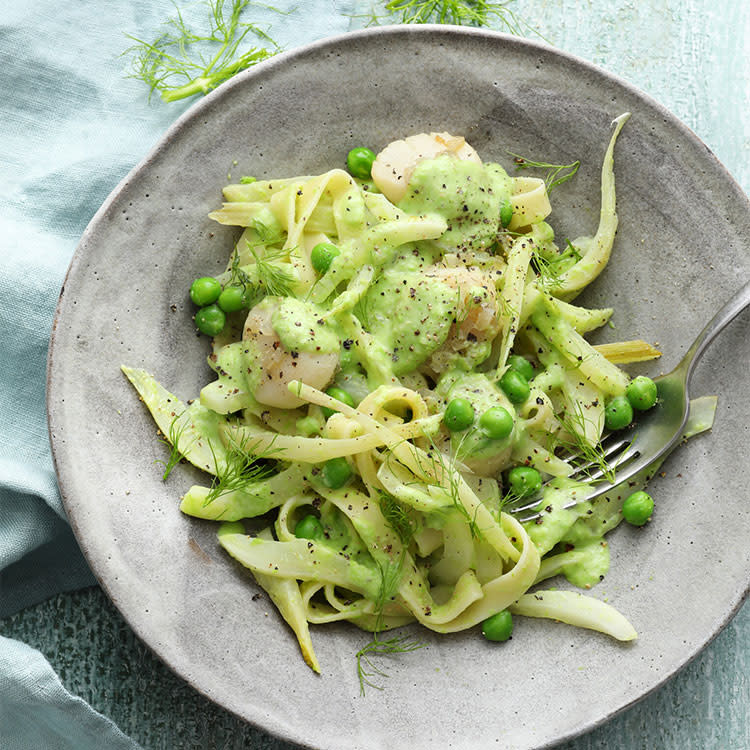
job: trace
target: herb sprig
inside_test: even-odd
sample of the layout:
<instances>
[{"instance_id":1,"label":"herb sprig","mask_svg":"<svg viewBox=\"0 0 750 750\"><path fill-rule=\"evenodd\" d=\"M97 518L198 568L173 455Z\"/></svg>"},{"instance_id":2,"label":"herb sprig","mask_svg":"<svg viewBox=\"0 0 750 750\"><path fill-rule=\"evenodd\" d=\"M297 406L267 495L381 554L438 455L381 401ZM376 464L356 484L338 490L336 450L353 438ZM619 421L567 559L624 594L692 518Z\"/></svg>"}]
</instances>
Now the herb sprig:
<instances>
[{"instance_id":1,"label":"herb sprig","mask_svg":"<svg viewBox=\"0 0 750 750\"><path fill-rule=\"evenodd\" d=\"M576 160L569 164L554 164L532 160L512 152L508 152L513 158L516 170L519 171L527 169L545 169L547 172L544 179L548 194L555 187L560 185L569 180L576 174L580 166L580 160Z\"/></svg>"},{"instance_id":2,"label":"herb sprig","mask_svg":"<svg viewBox=\"0 0 750 750\"><path fill-rule=\"evenodd\" d=\"M583 409L579 404L575 404L573 408L556 414L555 418L562 428L570 437L563 438L558 434L556 442L558 448L562 448L571 454L570 462L578 472L587 475L598 469L602 474L602 478L614 484L616 467L609 463L600 441L593 444L585 437L585 427L587 422L592 423L591 419L584 414Z\"/></svg>"},{"instance_id":3,"label":"herb sprig","mask_svg":"<svg viewBox=\"0 0 750 750\"><path fill-rule=\"evenodd\" d=\"M255 270L259 284L266 293L272 296L290 296L295 280L294 276L285 268L275 264L285 257L294 253L296 248L286 249L268 247L283 242L284 236L277 233L259 220L255 219L250 224L258 236L259 241L255 243L247 240L247 247L255 260ZM259 246L265 248L261 256L256 250Z\"/></svg>"},{"instance_id":4,"label":"herb sprig","mask_svg":"<svg viewBox=\"0 0 750 750\"><path fill-rule=\"evenodd\" d=\"M395 532L402 544L405 550L412 541L417 530L417 525L407 509L393 497L387 493L381 491L379 494L379 503L380 509L389 527Z\"/></svg>"},{"instance_id":5,"label":"herb sprig","mask_svg":"<svg viewBox=\"0 0 750 750\"><path fill-rule=\"evenodd\" d=\"M559 287L562 283L562 275L573 265L583 257L581 253L570 241L566 239L567 247L563 250L556 254L545 254L535 251L531 260L531 266L544 287L549 290Z\"/></svg>"},{"instance_id":6,"label":"herb sprig","mask_svg":"<svg viewBox=\"0 0 750 750\"><path fill-rule=\"evenodd\" d=\"M146 82L150 88L149 97L157 90L164 101L169 102L207 93L239 72L273 56L282 50L267 31L253 23L241 21L241 15L249 5L283 13L278 8L246 0L231 0L231 6L227 8L227 0L205 0L208 11L207 31L195 30L189 27L180 9L176 7L176 15L164 23L166 30L152 42L128 35L134 44L122 54L133 56L130 77ZM439 24L494 28L520 37L527 31L545 38L520 17L511 6L516 0L391 0L382 6L384 13L373 12L364 16L369 26L384 23L417 24ZM240 47L247 37L255 38L256 44L240 52Z\"/></svg>"},{"instance_id":7,"label":"herb sprig","mask_svg":"<svg viewBox=\"0 0 750 750\"><path fill-rule=\"evenodd\" d=\"M446 492L450 498L454 507L464 518L470 530L472 538L483 540L483 535L476 518L478 507L472 516L464 505L460 497L459 476L457 465L464 443L476 431L472 429L464 432L455 448L451 448L447 455L441 452L433 437L429 436L431 448L427 453L431 467L426 472L422 466L422 462L417 452L414 453L417 462L425 475L440 478L427 483ZM442 483L447 479L447 486Z\"/></svg>"},{"instance_id":8,"label":"herb sprig","mask_svg":"<svg viewBox=\"0 0 750 750\"><path fill-rule=\"evenodd\" d=\"M407 510L395 498L382 491L378 497L379 505L387 524L399 538L403 546L397 559L387 564L379 564L381 583L375 605L376 617L372 640L365 645L356 653L357 669L360 686L360 694L364 697L367 686L381 690L382 686L373 681L377 676L388 677L387 673L372 660L376 657L394 654L406 653L422 648L424 644L408 636L397 636L387 639L380 638L384 625L384 613L387 603L396 595L402 575L406 551L416 532L417 526Z\"/></svg>"},{"instance_id":9,"label":"herb sprig","mask_svg":"<svg viewBox=\"0 0 750 750\"><path fill-rule=\"evenodd\" d=\"M528 498L509 487L506 491L500 498L496 515L496 519L500 524L502 514L507 507L510 510L518 503L523 500L528 500Z\"/></svg>"},{"instance_id":10,"label":"herb sprig","mask_svg":"<svg viewBox=\"0 0 750 750\"><path fill-rule=\"evenodd\" d=\"M227 449L223 464L214 456L216 475L211 487L204 500L204 505L209 505L223 495L231 492L245 489L249 486L268 478L276 473L275 467L268 461L278 454L278 449L274 449L272 443L268 448L260 450L258 445L246 440L231 441Z\"/></svg>"},{"instance_id":11,"label":"herb sprig","mask_svg":"<svg viewBox=\"0 0 750 750\"><path fill-rule=\"evenodd\" d=\"M164 470L161 480L166 481L175 467L182 461L189 446L182 451L179 447L179 440L189 425L189 421L185 420L180 423L181 414L174 417L170 424L168 436L161 436L160 441L166 444L170 449L170 454L166 462L158 458L155 462L164 465Z\"/></svg>"},{"instance_id":12,"label":"herb sprig","mask_svg":"<svg viewBox=\"0 0 750 750\"><path fill-rule=\"evenodd\" d=\"M260 285L264 288L267 294L273 296L290 296L295 281L294 277L288 270L274 263L287 255L289 251L281 249L277 250L267 250L262 257L256 251L253 246L248 243L248 247L255 261L255 268Z\"/></svg>"},{"instance_id":13,"label":"herb sprig","mask_svg":"<svg viewBox=\"0 0 750 750\"><path fill-rule=\"evenodd\" d=\"M226 0L208 0L208 32L195 31L188 26L180 10L176 7L176 15L165 22L167 30L151 43L128 34L135 44L124 52L133 56L131 77L141 80L150 86L150 95L157 90L164 101L171 102L199 94L206 94L237 73L248 68L280 51L278 46L266 31L254 24L240 21L243 9L252 4L250 0L232 0L230 11L225 8ZM252 46L243 52L238 49L249 35L271 46Z\"/></svg>"},{"instance_id":14,"label":"herb sprig","mask_svg":"<svg viewBox=\"0 0 750 750\"><path fill-rule=\"evenodd\" d=\"M515 35L522 35L527 26L510 7L514 0L505 0L501 2L490 0L392 0L384 5L385 15L373 14L370 23L377 24L381 22L408 24L445 24L481 27L495 27Z\"/></svg>"},{"instance_id":15,"label":"herb sprig","mask_svg":"<svg viewBox=\"0 0 750 750\"><path fill-rule=\"evenodd\" d=\"M267 247L283 240L281 236L273 235L265 225L256 221L253 225L261 241L254 243L247 239L246 246L254 260L255 279L242 268L240 254L235 251L230 268L230 284L243 287L247 305L250 309L265 296L291 296L296 277L286 268L277 263L296 249L271 248ZM264 247L262 255L255 248Z\"/></svg>"}]
</instances>

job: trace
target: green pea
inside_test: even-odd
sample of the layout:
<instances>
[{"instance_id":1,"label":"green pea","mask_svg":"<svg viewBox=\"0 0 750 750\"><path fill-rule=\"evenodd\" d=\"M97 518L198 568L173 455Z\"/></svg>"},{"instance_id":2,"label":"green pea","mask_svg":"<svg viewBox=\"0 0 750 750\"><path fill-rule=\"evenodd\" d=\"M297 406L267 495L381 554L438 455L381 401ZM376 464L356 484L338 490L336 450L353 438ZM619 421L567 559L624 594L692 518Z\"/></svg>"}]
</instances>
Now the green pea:
<instances>
[{"instance_id":1,"label":"green pea","mask_svg":"<svg viewBox=\"0 0 750 750\"><path fill-rule=\"evenodd\" d=\"M625 396L615 396L605 405L605 427L610 430L619 430L628 426L633 421L633 409L627 397Z\"/></svg>"},{"instance_id":2,"label":"green pea","mask_svg":"<svg viewBox=\"0 0 750 750\"><path fill-rule=\"evenodd\" d=\"M212 304L201 308L195 313L195 322L198 329L201 333L210 336L216 336L223 330L226 322L226 316L223 310L217 304Z\"/></svg>"},{"instance_id":3,"label":"green pea","mask_svg":"<svg viewBox=\"0 0 750 750\"><path fill-rule=\"evenodd\" d=\"M454 432L463 431L473 424L475 416L474 408L468 400L463 398L454 398L448 403L443 416L444 423L449 431Z\"/></svg>"},{"instance_id":4,"label":"green pea","mask_svg":"<svg viewBox=\"0 0 750 750\"><path fill-rule=\"evenodd\" d=\"M653 380L645 376L638 376L629 383L626 389L626 396L632 407L637 410L642 411L648 410L655 405L658 396L657 387Z\"/></svg>"},{"instance_id":5,"label":"green pea","mask_svg":"<svg viewBox=\"0 0 750 750\"><path fill-rule=\"evenodd\" d=\"M521 355L510 355L508 358L507 363L510 369L520 373L528 381L532 379L534 375L534 368L530 361Z\"/></svg>"},{"instance_id":6,"label":"green pea","mask_svg":"<svg viewBox=\"0 0 750 750\"><path fill-rule=\"evenodd\" d=\"M514 425L514 421L513 417L508 410L503 407L498 406L492 407L482 414L479 420L479 426L490 439L497 440L501 440L506 438L512 433Z\"/></svg>"},{"instance_id":7,"label":"green pea","mask_svg":"<svg viewBox=\"0 0 750 750\"><path fill-rule=\"evenodd\" d=\"M623 517L629 523L636 526L642 526L651 518L654 508L654 502L651 496L647 493L643 491L636 491L626 498L622 510Z\"/></svg>"},{"instance_id":8,"label":"green pea","mask_svg":"<svg viewBox=\"0 0 750 750\"><path fill-rule=\"evenodd\" d=\"M221 285L218 280L212 277L202 277L194 280L190 287L189 293L192 301L197 305L202 307L214 303L218 298L221 293L222 289Z\"/></svg>"},{"instance_id":9,"label":"green pea","mask_svg":"<svg viewBox=\"0 0 750 750\"><path fill-rule=\"evenodd\" d=\"M536 468L525 466L517 466L510 470L508 474L508 481L511 491L516 495L520 497L525 497L533 494L541 489L542 481L540 472Z\"/></svg>"},{"instance_id":10,"label":"green pea","mask_svg":"<svg viewBox=\"0 0 750 750\"><path fill-rule=\"evenodd\" d=\"M217 303L222 310L227 313L238 311L246 307L246 292L242 286L231 285L224 288L218 298Z\"/></svg>"},{"instance_id":11,"label":"green pea","mask_svg":"<svg viewBox=\"0 0 750 750\"><path fill-rule=\"evenodd\" d=\"M356 147L349 151L347 158L347 166L351 174L356 178L364 180L371 178L372 165L375 160L376 156L374 152L368 148L364 147Z\"/></svg>"},{"instance_id":12,"label":"green pea","mask_svg":"<svg viewBox=\"0 0 750 750\"><path fill-rule=\"evenodd\" d=\"M308 514L298 521L294 529L295 537L313 540L324 538L324 532L323 527L318 517L312 514Z\"/></svg>"},{"instance_id":13,"label":"green pea","mask_svg":"<svg viewBox=\"0 0 750 750\"><path fill-rule=\"evenodd\" d=\"M499 642L506 641L511 637L513 629L513 622L511 612L506 609L495 614L484 620L482 624L482 633L487 640Z\"/></svg>"},{"instance_id":14,"label":"green pea","mask_svg":"<svg viewBox=\"0 0 750 750\"><path fill-rule=\"evenodd\" d=\"M500 220L503 228L506 228L510 223L512 219L513 215L513 206L512 202L510 198L506 198L503 203L500 210Z\"/></svg>"},{"instance_id":15,"label":"green pea","mask_svg":"<svg viewBox=\"0 0 750 750\"><path fill-rule=\"evenodd\" d=\"M334 244L325 242L316 244L312 249L311 254L311 262L314 269L318 274L323 275L328 271L334 258L340 254L339 249Z\"/></svg>"},{"instance_id":16,"label":"green pea","mask_svg":"<svg viewBox=\"0 0 750 750\"><path fill-rule=\"evenodd\" d=\"M352 471L347 461L344 457L338 457L329 460L323 465L321 475L322 481L325 486L331 489L337 489L343 486L352 477Z\"/></svg>"},{"instance_id":17,"label":"green pea","mask_svg":"<svg viewBox=\"0 0 750 750\"><path fill-rule=\"evenodd\" d=\"M331 387L326 392L326 394L351 407L356 406L352 397L347 391L337 387ZM326 420L336 412L333 409L326 407L321 407Z\"/></svg>"},{"instance_id":18,"label":"green pea","mask_svg":"<svg viewBox=\"0 0 750 750\"><path fill-rule=\"evenodd\" d=\"M527 378L521 373L513 369L508 369L499 381L499 385L510 401L514 404L519 404L525 402L530 393L530 387Z\"/></svg>"}]
</instances>

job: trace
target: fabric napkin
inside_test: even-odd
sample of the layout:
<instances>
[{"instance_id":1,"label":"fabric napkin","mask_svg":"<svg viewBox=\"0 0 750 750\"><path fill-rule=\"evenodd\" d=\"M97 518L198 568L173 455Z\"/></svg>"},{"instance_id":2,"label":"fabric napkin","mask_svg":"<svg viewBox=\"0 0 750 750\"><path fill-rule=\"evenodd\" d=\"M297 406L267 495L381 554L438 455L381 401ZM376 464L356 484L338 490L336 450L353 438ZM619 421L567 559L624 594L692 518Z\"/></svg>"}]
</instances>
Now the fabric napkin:
<instances>
[{"instance_id":1,"label":"fabric napkin","mask_svg":"<svg viewBox=\"0 0 750 750\"><path fill-rule=\"evenodd\" d=\"M146 84L125 77L130 61L121 54L131 43L124 33L152 41L176 8L167 0L81 0L63 4L49 0L5 0L0 15L0 145L0 482L0 619L57 593L95 584L95 580L79 550L61 506L48 440L45 409L46 354L56 303L65 273L80 235L103 200L191 102L165 104L155 95L149 104ZM4 750L71 748L138 748L137 744L79 698L67 692L43 655L26 645L0 635L0 747ZM286 49L357 26L355 15L370 7L366 3L274 0L278 12L259 6L248 7L244 17L270 30L275 40ZM206 4L191 2L182 5L187 22L207 19Z\"/></svg>"},{"instance_id":2,"label":"fabric napkin","mask_svg":"<svg viewBox=\"0 0 750 750\"><path fill-rule=\"evenodd\" d=\"M66 522L58 493L48 441L45 412L46 353L57 297L78 239L101 202L191 102L163 103L155 96L149 104L146 84L125 78L129 59L120 56L130 43L125 32L150 41L160 32L160 24L175 12L172 0L0 0L0 433L0 750L53 750L136 749L140 746L79 698L68 692L42 653L2 635L2 618L56 594L96 583ZM524 3L556 33L555 43L609 68L654 94L717 149L718 156L733 168L746 191L750 185L747 156L750 130L732 114L746 98L748 64L740 64L750 16L742 3L711 3L707 0L675 0L667 10L663 2L543 0ZM742 701L743 634L748 620L737 619L719 659L715 650L702 668L711 679L705 706L683 686L662 694L652 713L630 713L631 719L616 726L617 746L667 746L645 737L671 738L668 746L699 747L688 740L704 736L702 747L749 747ZM362 25L375 0L269 0L283 15L255 4L247 9L246 17L271 27L272 36L286 49ZM189 22L206 15L201 0L175 0ZM715 693L727 671L733 672L738 694ZM711 41L721 40L723 55L717 55Z\"/></svg>"}]
</instances>

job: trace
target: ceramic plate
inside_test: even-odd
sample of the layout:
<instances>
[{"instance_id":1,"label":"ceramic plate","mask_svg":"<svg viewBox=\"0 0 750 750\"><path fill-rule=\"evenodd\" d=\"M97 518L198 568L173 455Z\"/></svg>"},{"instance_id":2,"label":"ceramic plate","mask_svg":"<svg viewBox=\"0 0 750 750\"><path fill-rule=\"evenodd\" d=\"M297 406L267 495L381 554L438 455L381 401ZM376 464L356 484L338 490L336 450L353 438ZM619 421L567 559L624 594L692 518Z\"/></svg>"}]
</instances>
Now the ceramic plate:
<instances>
[{"instance_id":1,"label":"ceramic plate","mask_svg":"<svg viewBox=\"0 0 750 750\"><path fill-rule=\"evenodd\" d=\"M659 509L644 529L621 528L611 535L612 570L592 593L613 603L633 622L641 637L630 645L554 622L524 620L506 645L489 645L476 631L444 637L419 632L427 647L389 662L385 688L360 697L354 654L369 638L348 624L312 628L323 675L314 675L304 664L292 634L248 574L218 549L215 525L181 515L177 499L197 477L182 466L163 484L157 459L167 457L149 415L119 370L120 363L145 368L182 398L194 397L211 376L205 362L208 341L195 335L187 289L193 278L223 270L235 232L207 220L207 213L219 205L227 174L266 177L317 173L344 164L347 150L363 143L377 150L394 138L431 129L465 135L484 158L512 166L508 151L561 163L583 160L577 177L554 192L551 220L560 239L594 232L598 221L600 165L614 116L633 113L616 146L616 173L620 227L611 264L581 300L587 305L614 305L616 330L606 328L596 341L639 338L661 345L663 360L639 372L670 370L721 302L750 275L750 213L745 195L703 143L663 108L619 79L547 46L484 31L439 27L400 27L348 34L284 54L236 78L190 109L111 195L88 226L73 259L59 305L49 365L49 420L61 491L76 535L103 588L139 636L172 668L207 697L277 736L314 748L540 748L589 729L646 695L688 662L725 625L745 597L750 577L750 516L747 512L750 338L745 315L707 352L696 374L695 395L720 394L714 431L678 449L652 486Z\"/></svg>"}]
</instances>

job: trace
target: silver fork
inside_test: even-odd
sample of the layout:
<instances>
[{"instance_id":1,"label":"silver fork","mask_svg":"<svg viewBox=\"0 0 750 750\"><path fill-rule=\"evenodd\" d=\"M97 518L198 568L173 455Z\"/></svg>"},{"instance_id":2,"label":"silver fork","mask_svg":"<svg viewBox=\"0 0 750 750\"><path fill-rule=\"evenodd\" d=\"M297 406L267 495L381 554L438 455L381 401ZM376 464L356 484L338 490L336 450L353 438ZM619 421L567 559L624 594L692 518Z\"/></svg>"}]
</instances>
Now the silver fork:
<instances>
[{"instance_id":1,"label":"silver fork","mask_svg":"<svg viewBox=\"0 0 750 750\"><path fill-rule=\"evenodd\" d=\"M605 472L602 468L591 470L591 464L579 467L571 477L589 485L564 507L569 508L609 492L649 467L667 454L681 438L688 418L690 398L689 385L695 366L708 346L716 337L739 313L750 305L750 282L748 282L723 306L700 333L678 365L669 373L656 378L658 398L655 406L642 414L629 429L608 434L601 443L610 470ZM543 494L539 494L508 503L502 509L515 515L537 508ZM536 512L518 520L524 522L539 519L544 513ZM607 480L606 475L613 476L615 481Z\"/></svg>"}]
</instances>

